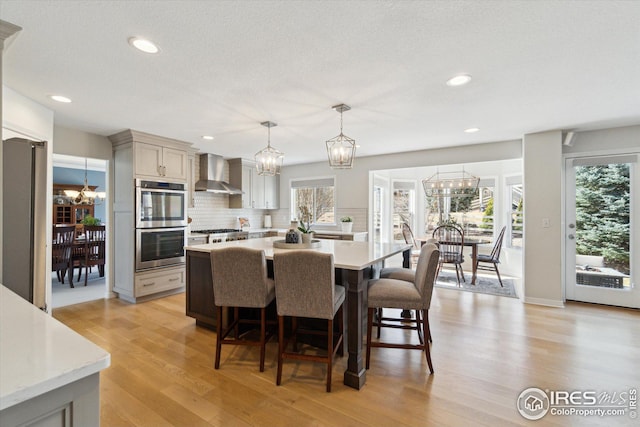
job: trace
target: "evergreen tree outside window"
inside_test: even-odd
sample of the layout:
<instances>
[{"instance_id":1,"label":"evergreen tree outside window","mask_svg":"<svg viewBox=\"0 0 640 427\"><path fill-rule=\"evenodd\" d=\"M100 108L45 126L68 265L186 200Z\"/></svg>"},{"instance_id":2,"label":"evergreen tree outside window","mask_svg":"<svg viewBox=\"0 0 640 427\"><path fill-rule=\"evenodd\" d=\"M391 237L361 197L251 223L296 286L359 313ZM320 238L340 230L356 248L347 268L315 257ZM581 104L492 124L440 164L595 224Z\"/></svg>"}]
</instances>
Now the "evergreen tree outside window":
<instances>
[{"instance_id":1,"label":"evergreen tree outside window","mask_svg":"<svg viewBox=\"0 0 640 427\"><path fill-rule=\"evenodd\" d=\"M604 256L604 266L611 268L625 274L630 274L630 163L612 163L604 165L588 165L575 167L576 180L576 254L583 255Z\"/></svg>"}]
</instances>

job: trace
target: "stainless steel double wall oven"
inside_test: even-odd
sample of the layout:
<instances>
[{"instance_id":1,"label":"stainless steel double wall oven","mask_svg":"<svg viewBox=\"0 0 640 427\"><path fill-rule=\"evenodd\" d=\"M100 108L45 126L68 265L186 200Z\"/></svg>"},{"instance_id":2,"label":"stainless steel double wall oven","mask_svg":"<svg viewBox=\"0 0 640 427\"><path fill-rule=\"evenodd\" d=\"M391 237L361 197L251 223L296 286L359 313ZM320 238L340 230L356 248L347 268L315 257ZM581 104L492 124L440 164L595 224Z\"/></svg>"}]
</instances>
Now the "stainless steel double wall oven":
<instances>
[{"instance_id":1,"label":"stainless steel double wall oven","mask_svg":"<svg viewBox=\"0 0 640 427\"><path fill-rule=\"evenodd\" d=\"M185 264L186 260L184 248L187 240L187 193L186 184L144 180L136 179L136 271L173 265Z\"/></svg>"}]
</instances>

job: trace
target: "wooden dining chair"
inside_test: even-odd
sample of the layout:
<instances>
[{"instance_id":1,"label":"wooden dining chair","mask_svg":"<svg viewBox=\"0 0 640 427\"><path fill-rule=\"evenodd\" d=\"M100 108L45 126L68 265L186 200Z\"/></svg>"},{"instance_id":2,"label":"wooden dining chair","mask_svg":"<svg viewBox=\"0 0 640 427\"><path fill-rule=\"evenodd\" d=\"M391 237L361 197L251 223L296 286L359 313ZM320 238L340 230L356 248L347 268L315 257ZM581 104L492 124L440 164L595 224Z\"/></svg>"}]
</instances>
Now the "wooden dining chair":
<instances>
[{"instance_id":1,"label":"wooden dining chair","mask_svg":"<svg viewBox=\"0 0 640 427\"><path fill-rule=\"evenodd\" d=\"M385 278L369 280L368 291L367 347L366 352L366 370L370 367L371 347L411 349L423 350L430 372L434 373L430 352L431 332L428 317L428 311L430 306L440 253L437 246L431 242L422 246L415 274L415 283L401 280ZM372 341L372 329L374 325L378 327L378 338L380 338L380 329L384 327L416 330L420 344ZM390 308L416 310L416 319L383 317L380 308Z\"/></svg>"},{"instance_id":2,"label":"wooden dining chair","mask_svg":"<svg viewBox=\"0 0 640 427\"><path fill-rule=\"evenodd\" d=\"M266 309L273 301L275 297L275 285L273 279L269 279L265 254L263 250L240 247L233 247L222 250L212 250L210 256L214 298L217 319L216 330L216 348L214 369L219 369L220 365L221 352L223 344L256 346L260 347L260 372L264 371L266 343L272 335L272 330L267 331ZM240 324L245 325L259 325L260 329L259 340L249 340L248 335L240 336ZM260 320L251 319L241 316L240 308L253 308L260 309ZM233 321L226 325L222 314L225 307L234 308L234 316ZM227 338L233 330L235 339Z\"/></svg>"},{"instance_id":3,"label":"wooden dining chair","mask_svg":"<svg viewBox=\"0 0 640 427\"><path fill-rule=\"evenodd\" d=\"M331 392L333 359L336 354L343 355L343 305L345 298L345 288L335 284L335 272L333 255L319 252L291 250L291 251L274 254L274 274L276 286L276 303L278 316L279 334L278 368L276 384L281 385L283 359L290 359L326 363L327 369L326 391ZM326 335L327 352L319 355L298 352L297 341L297 334ZM327 323L326 332L300 327L298 318L325 319ZM286 341L284 334L285 317L291 318L292 336ZM291 339L293 346L292 352L286 350ZM337 323L337 336L334 331L334 318Z\"/></svg>"},{"instance_id":4,"label":"wooden dining chair","mask_svg":"<svg viewBox=\"0 0 640 427\"><path fill-rule=\"evenodd\" d=\"M412 246L411 250L410 259L410 267L412 267L417 261L419 257L420 253L420 248L416 241L413 233L410 226L407 222L402 222L401 226L402 230L403 237L406 244L410 244Z\"/></svg>"},{"instance_id":5,"label":"wooden dining chair","mask_svg":"<svg viewBox=\"0 0 640 427\"><path fill-rule=\"evenodd\" d=\"M443 264L454 264L456 272L457 284L460 287L460 278L464 282L466 282L462 268L462 264L464 261L463 251L464 243L464 234L461 228L454 225L443 225L434 229L432 237L437 240L440 251L440 257L438 265L438 270L437 274L439 274Z\"/></svg>"},{"instance_id":6,"label":"wooden dining chair","mask_svg":"<svg viewBox=\"0 0 640 427\"><path fill-rule=\"evenodd\" d=\"M104 268L106 261L106 230L105 226L93 226L85 225L84 228L85 233L84 254L84 258L80 258L80 276L83 266L85 270L84 286L87 286L89 272L91 267L96 266L98 267L100 277L104 277Z\"/></svg>"},{"instance_id":7,"label":"wooden dining chair","mask_svg":"<svg viewBox=\"0 0 640 427\"><path fill-rule=\"evenodd\" d=\"M506 227L507 226L503 226L494 243L494 245L491 253L487 255L483 254L479 254L477 257L476 266L476 270L480 269L485 270L491 271L495 271L497 275L500 284L503 288L503 283L499 272L498 265L500 262L500 255L505 233ZM483 265L479 264L483 262Z\"/></svg>"},{"instance_id":8,"label":"wooden dining chair","mask_svg":"<svg viewBox=\"0 0 640 427\"><path fill-rule=\"evenodd\" d=\"M65 275L69 278L69 283L72 288L73 286L72 278L73 274L71 263L71 256L75 233L75 225L70 225L68 226L55 226L53 231L52 254L52 271L56 271L57 275L58 281L64 284Z\"/></svg>"}]
</instances>

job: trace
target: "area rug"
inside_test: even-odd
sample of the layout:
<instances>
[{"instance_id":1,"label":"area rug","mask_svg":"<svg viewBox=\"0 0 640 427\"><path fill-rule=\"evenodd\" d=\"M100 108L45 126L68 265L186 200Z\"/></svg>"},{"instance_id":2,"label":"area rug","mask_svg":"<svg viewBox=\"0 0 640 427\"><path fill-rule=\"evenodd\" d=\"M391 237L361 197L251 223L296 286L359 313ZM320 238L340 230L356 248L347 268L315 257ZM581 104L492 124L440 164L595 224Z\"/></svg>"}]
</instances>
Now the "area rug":
<instances>
[{"instance_id":1,"label":"area rug","mask_svg":"<svg viewBox=\"0 0 640 427\"><path fill-rule=\"evenodd\" d=\"M475 285L471 285L471 275L468 273L465 274L466 282L461 282L460 286L457 285L456 275L454 271L441 270L436 282L436 287L479 293L517 298L513 279L503 278L503 283L504 287L501 287L499 282L496 276L491 277L485 276L478 276Z\"/></svg>"}]
</instances>

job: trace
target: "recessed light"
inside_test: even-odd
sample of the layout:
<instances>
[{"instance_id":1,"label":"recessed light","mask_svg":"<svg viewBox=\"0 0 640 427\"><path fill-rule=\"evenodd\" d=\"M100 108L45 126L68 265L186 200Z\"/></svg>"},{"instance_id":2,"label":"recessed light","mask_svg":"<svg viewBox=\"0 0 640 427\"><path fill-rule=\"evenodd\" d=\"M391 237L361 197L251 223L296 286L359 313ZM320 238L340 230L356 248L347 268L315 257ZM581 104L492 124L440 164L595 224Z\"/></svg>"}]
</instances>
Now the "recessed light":
<instances>
[{"instance_id":1,"label":"recessed light","mask_svg":"<svg viewBox=\"0 0 640 427\"><path fill-rule=\"evenodd\" d=\"M465 133L474 133L479 131L481 129L474 127L473 128L469 128L464 130Z\"/></svg>"},{"instance_id":2,"label":"recessed light","mask_svg":"<svg viewBox=\"0 0 640 427\"><path fill-rule=\"evenodd\" d=\"M131 37L128 41L132 46L145 53L154 54L159 52L159 48L152 42L146 39L135 37Z\"/></svg>"},{"instance_id":3,"label":"recessed light","mask_svg":"<svg viewBox=\"0 0 640 427\"><path fill-rule=\"evenodd\" d=\"M214 140L214 137L209 135L204 135L203 134L202 139L209 140Z\"/></svg>"},{"instance_id":4,"label":"recessed light","mask_svg":"<svg viewBox=\"0 0 640 427\"><path fill-rule=\"evenodd\" d=\"M73 101L69 98L61 95L50 95L50 98L55 101L62 103L70 103Z\"/></svg>"},{"instance_id":5,"label":"recessed light","mask_svg":"<svg viewBox=\"0 0 640 427\"><path fill-rule=\"evenodd\" d=\"M471 76L466 74L462 74L455 76L450 79L446 82L447 85L452 86L459 86L464 85L470 82L471 78Z\"/></svg>"}]
</instances>

